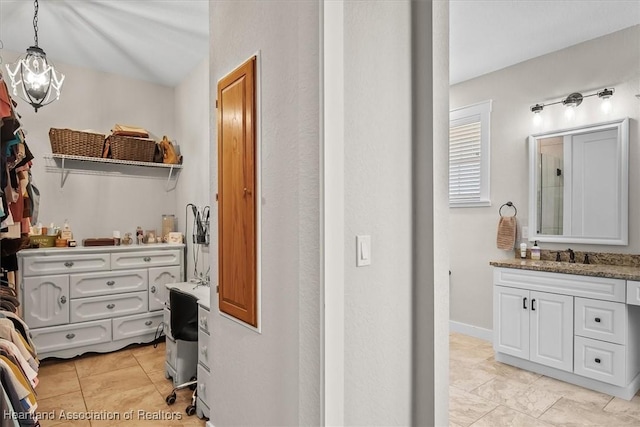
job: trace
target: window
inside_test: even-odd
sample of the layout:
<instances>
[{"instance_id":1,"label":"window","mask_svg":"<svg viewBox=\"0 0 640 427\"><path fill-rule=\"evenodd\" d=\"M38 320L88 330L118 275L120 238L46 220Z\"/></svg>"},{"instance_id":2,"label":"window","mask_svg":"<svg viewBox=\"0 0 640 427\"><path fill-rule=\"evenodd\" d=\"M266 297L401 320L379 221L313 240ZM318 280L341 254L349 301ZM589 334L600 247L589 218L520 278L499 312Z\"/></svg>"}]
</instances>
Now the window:
<instances>
[{"instance_id":1,"label":"window","mask_svg":"<svg viewBox=\"0 0 640 427\"><path fill-rule=\"evenodd\" d=\"M450 111L449 171L449 207L467 207L490 206L489 177L490 153L489 139L490 125L491 99L480 103L456 109Z\"/></svg>"}]
</instances>

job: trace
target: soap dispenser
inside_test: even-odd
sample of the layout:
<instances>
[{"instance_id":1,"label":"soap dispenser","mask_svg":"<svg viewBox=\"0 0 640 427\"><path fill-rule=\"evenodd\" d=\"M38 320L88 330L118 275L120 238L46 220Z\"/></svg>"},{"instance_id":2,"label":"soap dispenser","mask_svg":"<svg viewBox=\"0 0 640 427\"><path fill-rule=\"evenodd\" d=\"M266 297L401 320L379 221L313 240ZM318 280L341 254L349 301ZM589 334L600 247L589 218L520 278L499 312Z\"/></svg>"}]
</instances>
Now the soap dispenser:
<instances>
[{"instance_id":1,"label":"soap dispenser","mask_svg":"<svg viewBox=\"0 0 640 427\"><path fill-rule=\"evenodd\" d=\"M533 246L531 249L531 259L534 260L540 260L541 257L540 252L540 248L537 244L537 241L535 241Z\"/></svg>"}]
</instances>

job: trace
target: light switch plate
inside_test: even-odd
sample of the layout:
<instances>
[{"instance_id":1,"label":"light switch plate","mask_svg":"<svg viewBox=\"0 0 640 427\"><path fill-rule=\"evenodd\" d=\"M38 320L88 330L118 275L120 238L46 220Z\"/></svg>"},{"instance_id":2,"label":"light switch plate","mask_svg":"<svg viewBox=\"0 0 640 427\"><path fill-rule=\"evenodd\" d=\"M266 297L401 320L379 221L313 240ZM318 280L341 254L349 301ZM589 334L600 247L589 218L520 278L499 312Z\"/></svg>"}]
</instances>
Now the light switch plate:
<instances>
[{"instance_id":1,"label":"light switch plate","mask_svg":"<svg viewBox=\"0 0 640 427\"><path fill-rule=\"evenodd\" d=\"M371 235L361 235L356 237L356 266L358 267L367 266L371 264L372 253L371 246Z\"/></svg>"}]
</instances>

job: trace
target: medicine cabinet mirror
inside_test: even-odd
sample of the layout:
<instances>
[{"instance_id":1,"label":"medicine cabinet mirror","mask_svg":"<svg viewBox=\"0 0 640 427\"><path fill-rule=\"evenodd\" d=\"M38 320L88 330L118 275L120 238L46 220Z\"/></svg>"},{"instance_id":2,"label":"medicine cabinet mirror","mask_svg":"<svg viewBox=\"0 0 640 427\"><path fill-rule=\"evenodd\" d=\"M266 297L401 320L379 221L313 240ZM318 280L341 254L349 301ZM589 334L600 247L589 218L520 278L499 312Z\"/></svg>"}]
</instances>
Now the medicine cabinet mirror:
<instances>
[{"instance_id":1,"label":"medicine cabinet mirror","mask_svg":"<svg viewBox=\"0 0 640 427\"><path fill-rule=\"evenodd\" d=\"M628 143L629 128L628 118L575 128L530 135L529 140L529 221L530 239L545 242L576 243L614 245L626 245L628 241Z\"/></svg>"}]
</instances>

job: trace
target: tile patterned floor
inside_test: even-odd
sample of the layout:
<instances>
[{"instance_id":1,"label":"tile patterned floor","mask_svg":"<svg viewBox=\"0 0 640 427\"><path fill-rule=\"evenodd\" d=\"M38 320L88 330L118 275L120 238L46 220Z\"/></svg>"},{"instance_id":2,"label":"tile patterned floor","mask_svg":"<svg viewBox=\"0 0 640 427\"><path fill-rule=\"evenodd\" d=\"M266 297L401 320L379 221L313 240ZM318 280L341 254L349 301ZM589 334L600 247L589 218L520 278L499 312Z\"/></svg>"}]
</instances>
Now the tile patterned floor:
<instances>
[{"instance_id":1,"label":"tile patterned floor","mask_svg":"<svg viewBox=\"0 0 640 427\"><path fill-rule=\"evenodd\" d=\"M161 343L155 349L153 345L131 346L116 352L104 354L89 354L69 360L46 360L42 362L39 372L39 383L36 389L38 405L37 411L41 416L41 427L99 427L116 426L139 427L205 427L205 421L199 419L196 415L189 417L184 411L190 402L191 394L190 390L178 390L176 403L170 406L165 403L165 397L172 391L172 383L164 377L165 344ZM96 414L103 418L121 418L117 419L88 420L71 418ZM128 414L133 414L131 419L125 420Z\"/></svg>"},{"instance_id":2,"label":"tile patterned floor","mask_svg":"<svg viewBox=\"0 0 640 427\"><path fill-rule=\"evenodd\" d=\"M503 364L494 360L491 342L456 333L450 333L450 404L449 408L450 426L455 427L471 426L480 427L516 426L520 427L539 426L564 426L568 427L589 426L640 426L640 395L636 395L631 401L627 401Z\"/></svg>"}]
</instances>

